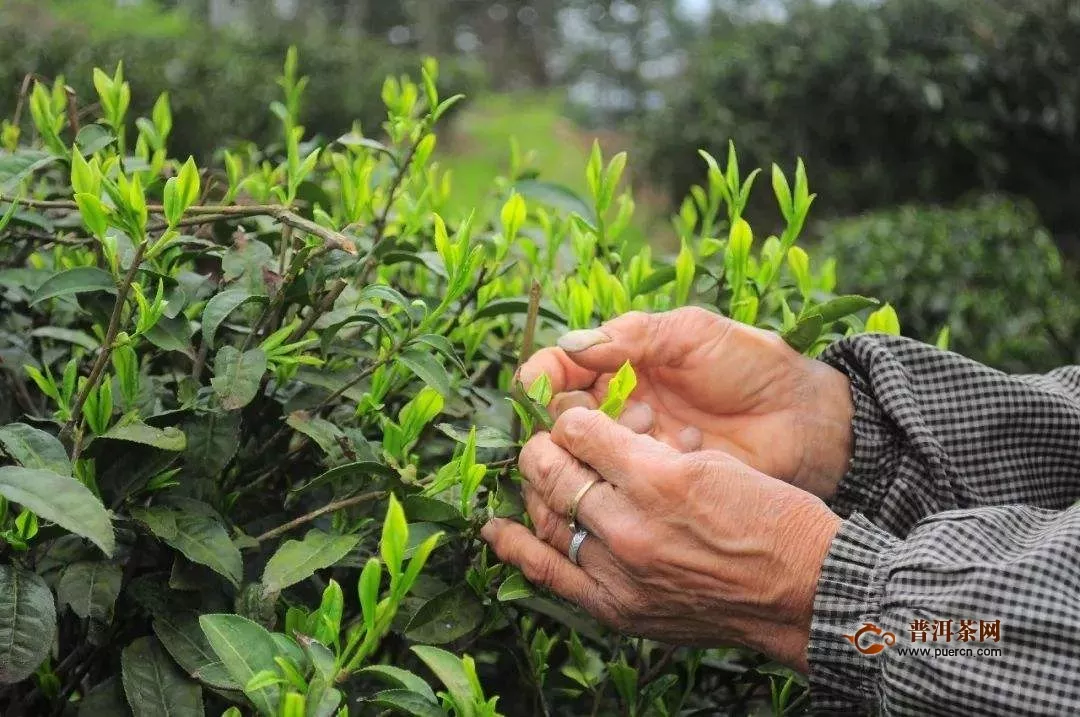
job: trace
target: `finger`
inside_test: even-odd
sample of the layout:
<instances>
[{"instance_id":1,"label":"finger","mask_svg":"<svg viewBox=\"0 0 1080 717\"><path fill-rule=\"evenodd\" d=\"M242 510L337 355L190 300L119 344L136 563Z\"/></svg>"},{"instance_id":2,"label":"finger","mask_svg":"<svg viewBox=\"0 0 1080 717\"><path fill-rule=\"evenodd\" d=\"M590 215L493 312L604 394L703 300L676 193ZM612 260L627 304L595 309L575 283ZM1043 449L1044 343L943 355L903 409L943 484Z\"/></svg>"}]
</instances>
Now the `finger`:
<instances>
[{"instance_id":1,"label":"finger","mask_svg":"<svg viewBox=\"0 0 1080 717\"><path fill-rule=\"evenodd\" d=\"M702 431L698 428L694 426L686 426L678 433L677 438L678 447L687 452L691 452L699 450L703 447L704 441L704 437Z\"/></svg>"},{"instance_id":2,"label":"finger","mask_svg":"<svg viewBox=\"0 0 1080 717\"><path fill-rule=\"evenodd\" d=\"M563 449L579 462L591 468L606 480L621 488L633 488L636 483L649 478L648 474L676 454L673 448L649 436L638 434L613 420L601 412L575 408L567 411L555 422L550 434L551 442Z\"/></svg>"},{"instance_id":3,"label":"finger","mask_svg":"<svg viewBox=\"0 0 1080 717\"><path fill-rule=\"evenodd\" d=\"M560 516L567 516L572 503L586 485L601 478L596 473L583 465L565 450L554 443L548 433L541 433L530 439L521 452L519 459L519 469L531 487L551 510ZM583 522L602 534L604 530L600 517L615 510L612 485L600 480L578 499L577 514Z\"/></svg>"},{"instance_id":4,"label":"finger","mask_svg":"<svg viewBox=\"0 0 1080 717\"><path fill-rule=\"evenodd\" d=\"M656 427L655 413L648 403L632 401L628 403L618 420L620 424L639 434L651 434Z\"/></svg>"},{"instance_id":5,"label":"finger","mask_svg":"<svg viewBox=\"0 0 1080 717\"><path fill-rule=\"evenodd\" d=\"M482 528L481 535L490 545L500 560L518 566L529 581L539 586L548 588L565 598L580 605L591 612L597 605L598 585L582 568L571 563L568 558L553 547L541 541L523 525L506 519L493 519Z\"/></svg>"},{"instance_id":6,"label":"finger","mask_svg":"<svg viewBox=\"0 0 1080 717\"><path fill-rule=\"evenodd\" d=\"M548 410L554 419L567 410L574 407L582 407L592 409L596 409L598 405L597 398L587 391L571 391L569 392L556 394L553 398Z\"/></svg>"},{"instance_id":7,"label":"finger","mask_svg":"<svg viewBox=\"0 0 1080 717\"><path fill-rule=\"evenodd\" d=\"M578 366L600 373L616 371L628 359L634 366L643 368L676 365L685 359L689 353L722 337L732 325L731 320L701 308L688 307L672 311L652 314L640 312L631 312L605 323L598 329L572 331L560 337L558 344Z\"/></svg>"},{"instance_id":8,"label":"finger","mask_svg":"<svg viewBox=\"0 0 1080 717\"><path fill-rule=\"evenodd\" d=\"M533 523L536 537L553 547L563 555L567 555L573 534L566 519L556 513L543 501L538 492L526 485L523 493L526 509ZM589 529L591 539L586 539L579 550L578 559L579 565L593 576L601 565L610 564L610 553L605 560L606 547L598 534Z\"/></svg>"},{"instance_id":9,"label":"finger","mask_svg":"<svg viewBox=\"0 0 1080 717\"><path fill-rule=\"evenodd\" d=\"M571 360L563 350L558 348L543 348L538 351L524 363L519 372L518 377L527 390L542 374L547 374L552 386L552 391L556 394L588 388L594 383L598 375L595 371L585 368Z\"/></svg>"}]
</instances>

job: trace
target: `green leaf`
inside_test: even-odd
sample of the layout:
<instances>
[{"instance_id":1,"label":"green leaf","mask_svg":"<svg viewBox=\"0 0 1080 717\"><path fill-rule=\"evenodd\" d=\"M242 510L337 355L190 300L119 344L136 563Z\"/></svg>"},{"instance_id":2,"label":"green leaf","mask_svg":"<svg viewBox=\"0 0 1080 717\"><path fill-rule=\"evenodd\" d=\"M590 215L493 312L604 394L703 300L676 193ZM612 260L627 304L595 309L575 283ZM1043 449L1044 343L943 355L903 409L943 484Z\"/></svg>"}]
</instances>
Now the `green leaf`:
<instances>
[{"instance_id":1,"label":"green leaf","mask_svg":"<svg viewBox=\"0 0 1080 717\"><path fill-rule=\"evenodd\" d=\"M814 311L809 314L800 318L794 326L783 334L784 340L797 351L803 352L811 347L821 334L824 324L821 314Z\"/></svg>"},{"instance_id":2,"label":"green leaf","mask_svg":"<svg viewBox=\"0 0 1080 717\"><path fill-rule=\"evenodd\" d=\"M880 303L874 299L857 295L842 295L812 308L820 314L824 323L829 324L868 308L876 306Z\"/></svg>"},{"instance_id":3,"label":"green leaf","mask_svg":"<svg viewBox=\"0 0 1080 717\"><path fill-rule=\"evenodd\" d=\"M479 627L484 618L484 609L470 587L462 583L446 590L427 601L414 613L405 630L407 637L415 641L430 644L445 644L462 638L470 634Z\"/></svg>"},{"instance_id":4,"label":"green leaf","mask_svg":"<svg viewBox=\"0 0 1080 717\"><path fill-rule=\"evenodd\" d=\"M267 592L276 593L287 587L305 580L313 575L315 571L332 566L338 562L354 549L359 540L359 535L332 535L313 529L301 541L290 540L281 545L268 562L262 576L262 582Z\"/></svg>"},{"instance_id":5,"label":"green leaf","mask_svg":"<svg viewBox=\"0 0 1080 717\"><path fill-rule=\"evenodd\" d=\"M115 537L109 515L99 499L84 485L76 479L49 470L7 466L0 469L0 495L36 513L39 517L53 522L73 533L89 539L99 546L106 555L111 556L115 547Z\"/></svg>"},{"instance_id":6,"label":"green leaf","mask_svg":"<svg viewBox=\"0 0 1080 717\"><path fill-rule=\"evenodd\" d=\"M93 337L82 331L49 326L45 326L33 330L30 335L36 338L43 338L66 342L79 346L91 351L95 351L100 347L100 343Z\"/></svg>"},{"instance_id":7,"label":"green leaf","mask_svg":"<svg viewBox=\"0 0 1080 717\"><path fill-rule=\"evenodd\" d=\"M210 298L203 311L202 320L202 331L204 340L209 348L213 348L216 335L220 325L234 310L247 303L251 302L262 303L269 300L265 295L254 294L242 289L228 289L217 294Z\"/></svg>"},{"instance_id":8,"label":"green leaf","mask_svg":"<svg viewBox=\"0 0 1080 717\"><path fill-rule=\"evenodd\" d=\"M240 691L242 686L233 678L212 648L199 624L198 615L192 612L180 613L160 613L154 615L153 628L155 634L172 657L189 676L217 689Z\"/></svg>"},{"instance_id":9,"label":"green leaf","mask_svg":"<svg viewBox=\"0 0 1080 717\"><path fill-rule=\"evenodd\" d=\"M428 666L443 683L456 702L464 708L473 704L473 696L471 683L462 663L461 659L451 653L437 647L418 645L411 648L414 653Z\"/></svg>"},{"instance_id":10,"label":"green leaf","mask_svg":"<svg viewBox=\"0 0 1080 717\"><path fill-rule=\"evenodd\" d=\"M115 425L106 432L100 438L136 443L153 447L162 450L174 452L184 451L187 446L187 438L181 430L175 427L157 428L141 422L135 422L121 425Z\"/></svg>"},{"instance_id":11,"label":"green leaf","mask_svg":"<svg viewBox=\"0 0 1080 717\"><path fill-rule=\"evenodd\" d=\"M596 216L592 206L570 188L559 184L531 179L519 181L512 185L511 190L530 200L561 210L567 214L578 214L595 226L596 222Z\"/></svg>"},{"instance_id":12,"label":"green leaf","mask_svg":"<svg viewBox=\"0 0 1080 717\"><path fill-rule=\"evenodd\" d=\"M490 318L498 316L520 314L527 314L529 303L528 299L516 298L507 298L490 301L474 315L474 319ZM542 302L538 314L562 325L567 325L569 321L552 306Z\"/></svg>"},{"instance_id":13,"label":"green leaf","mask_svg":"<svg viewBox=\"0 0 1080 717\"><path fill-rule=\"evenodd\" d=\"M358 584L358 595L361 603L362 615L366 628L371 635L374 631L376 626L377 608L382 573L381 564L377 557L371 557L364 566Z\"/></svg>"},{"instance_id":14,"label":"green leaf","mask_svg":"<svg viewBox=\"0 0 1080 717\"><path fill-rule=\"evenodd\" d=\"M467 522L458 507L437 498L415 495L405 496L403 507L410 521L426 521L444 524L459 528L464 528Z\"/></svg>"},{"instance_id":15,"label":"green leaf","mask_svg":"<svg viewBox=\"0 0 1080 717\"><path fill-rule=\"evenodd\" d=\"M94 267L77 267L54 274L42 284L38 288L31 297L30 304L34 305L47 299L90 291L105 291L116 294L116 284L112 276L104 270Z\"/></svg>"},{"instance_id":16,"label":"green leaf","mask_svg":"<svg viewBox=\"0 0 1080 717\"><path fill-rule=\"evenodd\" d=\"M132 510L132 517L147 525L153 534L167 544L180 552L191 561L208 567L226 578L235 587L239 587L243 570L241 554L220 522L210 515L158 506L148 508L137 508Z\"/></svg>"},{"instance_id":17,"label":"green leaf","mask_svg":"<svg viewBox=\"0 0 1080 717\"><path fill-rule=\"evenodd\" d=\"M446 370L432 354L415 350L403 352L397 360L408 368L427 384L444 396L449 396L452 391L449 375Z\"/></svg>"},{"instance_id":18,"label":"green leaf","mask_svg":"<svg viewBox=\"0 0 1080 717\"><path fill-rule=\"evenodd\" d=\"M238 448L240 437L240 412L210 412L201 415L186 424L183 429L188 441L185 460L192 469L202 476L212 478L217 476L232 459Z\"/></svg>"},{"instance_id":19,"label":"green leaf","mask_svg":"<svg viewBox=\"0 0 1080 717\"><path fill-rule=\"evenodd\" d=\"M135 717L204 717L204 709L201 688L181 673L154 637L140 637L123 650L121 657L122 679L127 700Z\"/></svg>"},{"instance_id":20,"label":"green leaf","mask_svg":"<svg viewBox=\"0 0 1080 717\"><path fill-rule=\"evenodd\" d=\"M27 468L50 470L58 474L70 476L72 472L72 466L65 449L58 439L51 434L22 423L12 423L0 427L0 449L18 463Z\"/></svg>"},{"instance_id":21,"label":"green leaf","mask_svg":"<svg viewBox=\"0 0 1080 717\"><path fill-rule=\"evenodd\" d=\"M36 574L11 565L0 565L0 683L9 684L19 682L29 677L48 655L56 634L56 613L52 594L44 580Z\"/></svg>"},{"instance_id":22,"label":"green leaf","mask_svg":"<svg viewBox=\"0 0 1080 717\"><path fill-rule=\"evenodd\" d=\"M899 320L896 311L890 304L887 303L876 311L871 314L867 319L864 331L870 333L881 333L899 336L901 331Z\"/></svg>"},{"instance_id":23,"label":"green leaf","mask_svg":"<svg viewBox=\"0 0 1080 717\"><path fill-rule=\"evenodd\" d=\"M335 657L332 651L321 643L306 635L298 634L297 639L318 675L330 682L334 682L337 676Z\"/></svg>"},{"instance_id":24,"label":"green leaf","mask_svg":"<svg viewBox=\"0 0 1080 717\"><path fill-rule=\"evenodd\" d=\"M248 619L236 615L224 614L213 614L200 617L199 622L211 647L222 661L232 677L238 684L246 685L254 675L263 670L276 670L275 656L279 651L271 635L266 629ZM275 685L250 693L245 693L264 717L275 717L281 692Z\"/></svg>"},{"instance_id":25,"label":"green leaf","mask_svg":"<svg viewBox=\"0 0 1080 717\"><path fill-rule=\"evenodd\" d=\"M360 461L339 466L325 472L305 483L290 490L285 502L286 506L290 504L298 494L313 489L322 485L329 484L352 477L365 478L364 483L372 482L376 478L395 479L399 477L396 471L382 464L370 461Z\"/></svg>"},{"instance_id":26,"label":"green leaf","mask_svg":"<svg viewBox=\"0 0 1080 717\"><path fill-rule=\"evenodd\" d=\"M433 334L425 334L416 338L415 342L421 344L425 344L444 356L456 366L464 373L467 372L467 369L455 350L451 342L444 336Z\"/></svg>"},{"instance_id":27,"label":"green leaf","mask_svg":"<svg viewBox=\"0 0 1080 717\"><path fill-rule=\"evenodd\" d=\"M57 601L60 606L69 605L74 613L82 618L92 618L108 624L112 616L113 606L120 592L122 580L122 569L118 565L103 561L80 561L66 567L57 586Z\"/></svg>"},{"instance_id":28,"label":"green leaf","mask_svg":"<svg viewBox=\"0 0 1080 717\"><path fill-rule=\"evenodd\" d=\"M808 254L801 247L793 246L788 249L787 256L787 262L800 293L804 297L809 297L812 286L812 278L810 272L810 260Z\"/></svg>"},{"instance_id":29,"label":"green leaf","mask_svg":"<svg viewBox=\"0 0 1080 717\"><path fill-rule=\"evenodd\" d=\"M242 353L232 346L224 346L218 351L214 365L215 375L211 380L211 384L225 410L234 410L244 407L256 397L262 377L267 369L267 356L261 349L252 349Z\"/></svg>"},{"instance_id":30,"label":"green leaf","mask_svg":"<svg viewBox=\"0 0 1080 717\"><path fill-rule=\"evenodd\" d=\"M506 432L492 427L476 427L476 448L487 448L491 449L512 448L517 445ZM447 423L438 423L435 427L450 438L459 443L466 443L469 439L469 431L457 427Z\"/></svg>"},{"instance_id":31,"label":"green leaf","mask_svg":"<svg viewBox=\"0 0 1080 717\"><path fill-rule=\"evenodd\" d=\"M56 161L57 157L47 152L29 149L20 149L12 154L0 155L0 192L7 192L13 189L24 179L39 169L43 168Z\"/></svg>"},{"instance_id":32,"label":"green leaf","mask_svg":"<svg viewBox=\"0 0 1080 717\"><path fill-rule=\"evenodd\" d=\"M313 416L304 411L293 411L286 420L287 425L310 438L328 455L341 454L340 441L345 438L344 433L333 423L317 416Z\"/></svg>"},{"instance_id":33,"label":"green leaf","mask_svg":"<svg viewBox=\"0 0 1080 717\"><path fill-rule=\"evenodd\" d=\"M176 351L187 354L192 356L191 338L193 331L191 322L181 313L172 318L163 316L147 331L143 334L147 340L159 348L166 351Z\"/></svg>"},{"instance_id":34,"label":"green leaf","mask_svg":"<svg viewBox=\"0 0 1080 717\"><path fill-rule=\"evenodd\" d=\"M393 686L419 694L433 704L437 703L436 695L426 681L414 673L401 668L389 665L371 665L360 670L359 674L375 677Z\"/></svg>"},{"instance_id":35,"label":"green leaf","mask_svg":"<svg viewBox=\"0 0 1080 717\"><path fill-rule=\"evenodd\" d=\"M131 715L131 711L126 701L120 679L114 676L99 683L86 693L78 703L78 717L126 717Z\"/></svg>"},{"instance_id":36,"label":"green leaf","mask_svg":"<svg viewBox=\"0 0 1080 717\"><path fill-rule=\"evenodd\" d=\"M604 401L598 409L613 419L618 419L622 412L628 399L636 387L637 381L635 372L629 361L626 361L611 379L608 386L608 392Z\"/></svg>"},{"instance_id":37,"label":"green leaf","mask_svg":"<svg viewBox=\"0 0 1080 717\"><path fill-rule=\"evenodd\" d=\"M501 583L497 593L497 600L504 602L527 598L533 596L535 592L531 585L526 579L522 573L515 571Z\"/></svg>"},{"instance_id":38,"label":"green leaf","mask_svg":"<svg viewBox=\"0 0 1080 717\"><path fill-rule=\"evenodd\" d=\"M84 125L79 131L75 141L82 155L89 156L94 154L115 142L117 138L109 129L102 125L97 123Z\"/></svg>"},{"instance_id":39,"label":"green leaf","mask_svg":"<svg viewBox=\"0 0 1080 717\"><path fill-rule=\"evenodd\" d=\"M425 695L406 689L392 689L378 692L371 696L368 700L379 707L387 708L399 713L413 717L446 717L447 713L435 702L427 700Z\"/></svg>"},{"instance_id":40,"label":"green leaf","mask_svg":"<svg viewBox=\"0 0 1080 717\"><path fill-rule=\"evenodd\" d=\"M403 509L395 496L392 493L389 497L386 516L384 520L380 543L380 550L383 560L392 576L399 575L408 541L408 527Z\"/></svg>"}]
</instances>

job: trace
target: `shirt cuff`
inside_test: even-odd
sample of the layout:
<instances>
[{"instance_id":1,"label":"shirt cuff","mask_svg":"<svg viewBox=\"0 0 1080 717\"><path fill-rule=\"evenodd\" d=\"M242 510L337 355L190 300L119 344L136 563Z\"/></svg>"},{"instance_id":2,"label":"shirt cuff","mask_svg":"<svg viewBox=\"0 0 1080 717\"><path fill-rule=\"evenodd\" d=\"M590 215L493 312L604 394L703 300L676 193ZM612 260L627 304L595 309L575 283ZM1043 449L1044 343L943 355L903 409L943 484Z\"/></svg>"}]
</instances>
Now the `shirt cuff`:
<instances>
[{"instance_id":1,"label":"shirt cuff","mask_svg":"<svg viewBox=\"0 0 1080 717\"><path fill-rule=\"evenodd\" d=\"M887 570L883 569L884 556L901 541L874 525L857 512L844 522L831 544L818 581L808 646L810 697L814 712L828 714L863 714L874 711L880 701L878 660L872 655L860 653L849 638L867 623L880 624L881 601ZM875 633L858 641L864 648L875 644Z\"/></svg>"},{"instance_id":2,"label":"shirt cuff","mask_svg":"<svg viewBox=\"0 0 1080 717\"><path fill-rule=\"evenodd\" d=\"M849 350L850 339L833 344L821 355L820 360L845 374L849 380L854 412L852 423L852 453L847 472L838 485L836 494L828 501L830 508L842 518L858 512L874 517L891 483L903 453L899 429L886 414L875 397L864 370Z\"/></svg>"}]
</instances>

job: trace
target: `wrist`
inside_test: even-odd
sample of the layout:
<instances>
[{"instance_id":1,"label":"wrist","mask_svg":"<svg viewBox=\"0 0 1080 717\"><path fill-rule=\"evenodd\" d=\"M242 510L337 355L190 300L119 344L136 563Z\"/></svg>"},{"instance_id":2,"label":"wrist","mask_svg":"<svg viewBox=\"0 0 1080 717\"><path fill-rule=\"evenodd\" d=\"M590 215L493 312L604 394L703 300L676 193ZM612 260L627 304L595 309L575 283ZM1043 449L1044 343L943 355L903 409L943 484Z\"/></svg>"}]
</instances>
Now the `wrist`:
<instances>
[{"instance_id":1,"label":"wrist","mask_svg":"<svg viewBox=\"0 0 1080 717\"><path fill-rule=\"evenodd\" d=\"M804 445L804 454L800 469L794 481L798 486L823 499L829 499L834 495L840 482L848 470L853 450L852 424L854 413L850 381L845 374L823 362L805 358L807 379L810 388L801 410L802 434Z\"/></svg>"}]
</instances>

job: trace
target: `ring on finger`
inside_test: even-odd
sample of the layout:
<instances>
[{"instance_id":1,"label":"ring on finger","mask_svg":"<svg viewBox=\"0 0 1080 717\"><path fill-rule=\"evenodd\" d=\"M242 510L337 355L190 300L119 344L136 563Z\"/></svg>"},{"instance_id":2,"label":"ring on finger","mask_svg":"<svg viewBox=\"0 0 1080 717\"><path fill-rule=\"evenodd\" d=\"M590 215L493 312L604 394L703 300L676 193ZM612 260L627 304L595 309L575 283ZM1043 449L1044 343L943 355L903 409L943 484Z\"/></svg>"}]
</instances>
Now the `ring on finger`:
<instances>
[{"instance_id":1,"label":"ring on finger","mask_svg":"<svg viewBox=\"0 0 1080 717\"><path fill-rule=\"evenodd\" d=\"M568 551L568 559L575 565L580 565L579 560L579 554L582 546L586 539L589 535L588 531L582 529L575 532L571 540Z\"/></svg>"},{"instance_id":2,"label":"ring on finger","mask_svg":"<svg viewBox=\"0 0 1080 717\"><path fill-rule=\"evenodd\" d=\"M571 501L567 515L571 531L578 532L579 528L577 521L577 517L579 505L586 493L598 483L600 482L600 478L594 478L583 484Z\"/></svg>"}]
</instances>

